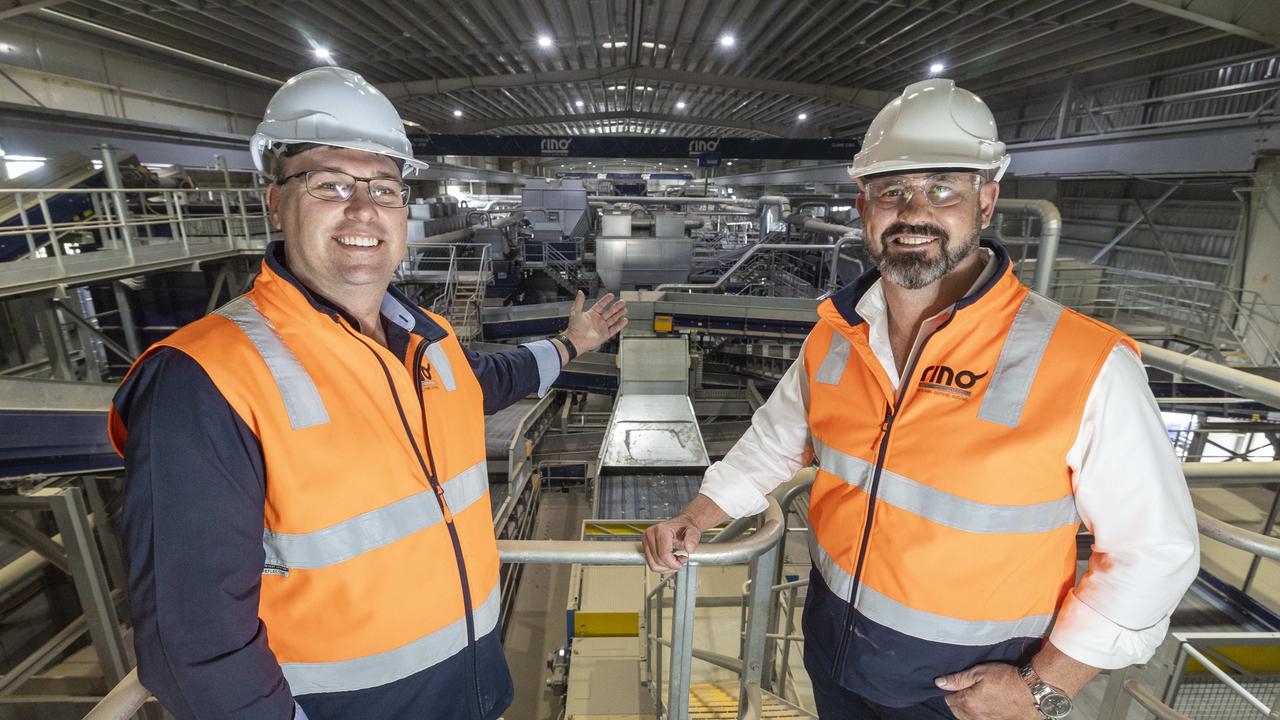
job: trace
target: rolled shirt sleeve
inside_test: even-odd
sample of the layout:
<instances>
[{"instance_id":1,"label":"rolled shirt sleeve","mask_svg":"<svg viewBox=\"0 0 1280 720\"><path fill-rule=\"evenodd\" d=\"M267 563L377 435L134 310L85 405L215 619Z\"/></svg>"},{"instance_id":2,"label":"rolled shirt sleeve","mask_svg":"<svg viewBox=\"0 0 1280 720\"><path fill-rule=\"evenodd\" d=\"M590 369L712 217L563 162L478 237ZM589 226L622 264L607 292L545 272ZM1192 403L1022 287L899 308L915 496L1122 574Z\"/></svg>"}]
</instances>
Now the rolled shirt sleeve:
<instances>
[{"instance_id":1,"label":"rolled shirt sleeve","mask_svg":"<svg viewBox=\"0 0 1280 720\"><path fill-rule=\"evenodd\" d=\"M1050 637L1054 645L1073 659L1098 668L1113 669L1148 661L1165 637L1171 615L1198 572L1199 544L1196 519L1188 488L1139 358L1125 345L1115 347L1090 391L1077 440L1066 458L1072 470L1077 511L1095 538L1088 570L1064 601Z\"/></svg>"},{"instance_id":2,"label":"rolled shirt sleeve","mask_svg":"<svg viewBox=\"0 0 1280 720\"><path fill-rule=\"evenodd\" d=\"M802 357L795 361L782 377L767 401L755 413L750 427L722 460L712 465L705 475L699 491L732 517L741 517L761 512L767 508L766 495L779 485L792 478L799 469L810 462L812 455L807 415L808 388Z\"/></svg>"}]
</instances>

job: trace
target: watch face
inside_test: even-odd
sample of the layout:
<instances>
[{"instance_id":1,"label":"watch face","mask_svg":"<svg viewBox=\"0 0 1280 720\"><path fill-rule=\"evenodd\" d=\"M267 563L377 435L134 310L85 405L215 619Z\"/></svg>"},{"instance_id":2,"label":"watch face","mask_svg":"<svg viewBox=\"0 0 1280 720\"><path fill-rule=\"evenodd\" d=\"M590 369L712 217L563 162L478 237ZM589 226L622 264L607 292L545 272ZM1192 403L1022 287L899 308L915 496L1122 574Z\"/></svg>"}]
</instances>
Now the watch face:
<instances>
[{"instance_id":1,"label":"watch face","mask_svg":"<svg viewBox=\"0 0 1280 720\"><path fill-rule=\"evenodd\" d=\"M1044 715L1054 720L1066 717L1070 712L1072 708L1071 700L1067 696L1054 692L1052 692L1040 699L1039 706Z\"/></svg>"}]
</instances>

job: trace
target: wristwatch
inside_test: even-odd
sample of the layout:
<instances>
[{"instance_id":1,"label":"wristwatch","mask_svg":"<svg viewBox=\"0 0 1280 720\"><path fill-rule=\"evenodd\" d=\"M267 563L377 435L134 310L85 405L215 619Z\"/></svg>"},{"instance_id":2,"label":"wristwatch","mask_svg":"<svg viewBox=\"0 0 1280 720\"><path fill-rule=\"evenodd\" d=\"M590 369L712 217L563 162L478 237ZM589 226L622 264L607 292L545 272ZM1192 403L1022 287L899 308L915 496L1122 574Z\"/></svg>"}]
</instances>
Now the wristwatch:
<instances>
[{"instance_id":1,"label":"wristwatch","mask_svg":"<svg viewBox=\"0 0 1280 720\"><path fill-rule=\"evenodd\" d=\"M568 358L571 362L578 354L578 350L565 333L559 333L554 339L558 340L563 344L568 355Z\"/></svg>"},{"instance_id":2,"label":"wristwatch","mask_svg":"<svg viewBox=\"0 0 1280 720\"><path fill-rule=\"evenodd\" d=\"M1042 716L1050 720L1059 720L1068 716L1072 708L1072 701L1063 691L1044 682L1036 672L1030 663L1020 669L1019 673L1029 688L1038 709Z\"/></svg>"}]
</instances>

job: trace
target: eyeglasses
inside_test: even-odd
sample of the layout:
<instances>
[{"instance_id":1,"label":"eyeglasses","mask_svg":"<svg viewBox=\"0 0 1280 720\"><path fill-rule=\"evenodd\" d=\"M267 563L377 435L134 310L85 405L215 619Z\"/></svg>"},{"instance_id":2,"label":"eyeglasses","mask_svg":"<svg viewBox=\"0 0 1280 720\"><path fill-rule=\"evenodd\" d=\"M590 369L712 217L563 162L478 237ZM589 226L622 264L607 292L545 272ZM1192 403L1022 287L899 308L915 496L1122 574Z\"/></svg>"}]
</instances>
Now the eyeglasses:
<instances>
[{"instance_id":1,"label":"eyeglasses","mask_svg":"<svg viewBox=\"0 0 1280 720\"><path fill-rule=\"evenodd\" d=\"M356 177L344 172L328 170L310 170L293 174L276 181L277 186L282 186L291 180L300 177L305 177L306 189L309 195L321 200L333 202L344 202L352 198L358 182L366 182L371 201L380 206L390 208L402 208L408 205L412 189L406 184L395 179L383 177L373 178Z\"/></svg>"},{"instance_id":2,"label":"eyeglasses","mask_svg":"<svg viewBox=\"0 0 1280 720\"><path fill-rule=\"evenodd\" d=\"M913 196L920 192L932 207L940 208L958 205L981 186L981 177L976 174L961 174L947 173L930 176L913 182L901 177L890 177L870 181L864 185L864 193L867 200L884 209L900 209L907 206Z\"/></svg>"}]
</instances>

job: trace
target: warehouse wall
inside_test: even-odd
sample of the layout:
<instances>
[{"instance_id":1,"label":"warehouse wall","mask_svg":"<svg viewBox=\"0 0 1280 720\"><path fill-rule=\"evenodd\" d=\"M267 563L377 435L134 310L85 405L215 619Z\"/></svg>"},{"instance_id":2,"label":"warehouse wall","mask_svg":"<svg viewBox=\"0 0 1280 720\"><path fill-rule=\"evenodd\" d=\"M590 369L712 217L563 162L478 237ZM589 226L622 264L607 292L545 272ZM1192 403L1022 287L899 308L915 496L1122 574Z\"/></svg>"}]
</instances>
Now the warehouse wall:
<instances>
[{"instance_id":1,"label":"warehouse wall","mask_svg":"<svg viewBox=\"0 0 1280 720\"><path fill-rule=\"evenodd\" d=\"M157 62L137 53L96 48L71 37L31 29L11 23L0 24L0 68L6 77L0 78L0 101L218 132L250 135L275 88L247 80L241 83L174 64Z\"/></svg>"}]
</instances>

